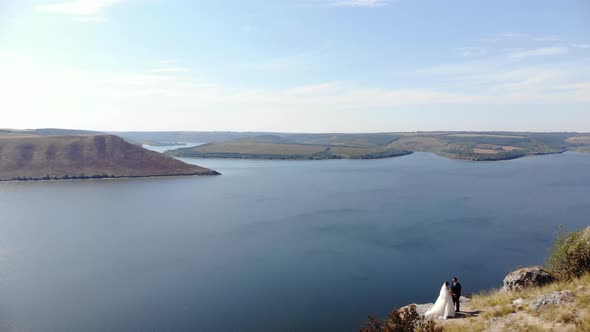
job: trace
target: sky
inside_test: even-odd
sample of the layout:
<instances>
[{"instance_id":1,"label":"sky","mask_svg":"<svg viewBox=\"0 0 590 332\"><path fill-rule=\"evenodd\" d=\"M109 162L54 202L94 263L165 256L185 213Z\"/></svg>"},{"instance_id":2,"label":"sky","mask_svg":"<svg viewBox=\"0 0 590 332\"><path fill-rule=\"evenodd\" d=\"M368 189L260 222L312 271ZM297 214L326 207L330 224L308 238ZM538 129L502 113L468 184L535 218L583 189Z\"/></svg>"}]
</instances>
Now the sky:
<instances>
[{"instance_id":1,"label":"sky","mask_svg":"<svg viewBox=\"0 0 590 332\"><path fill-rule=\"evenodd\" d=\"M70 128L96 130L159 130L323 132L368 132L445 130L560 131L590 132L590 0L430 0L212 0L0 0L0 128Z\"/></svg>"}]
</instances>

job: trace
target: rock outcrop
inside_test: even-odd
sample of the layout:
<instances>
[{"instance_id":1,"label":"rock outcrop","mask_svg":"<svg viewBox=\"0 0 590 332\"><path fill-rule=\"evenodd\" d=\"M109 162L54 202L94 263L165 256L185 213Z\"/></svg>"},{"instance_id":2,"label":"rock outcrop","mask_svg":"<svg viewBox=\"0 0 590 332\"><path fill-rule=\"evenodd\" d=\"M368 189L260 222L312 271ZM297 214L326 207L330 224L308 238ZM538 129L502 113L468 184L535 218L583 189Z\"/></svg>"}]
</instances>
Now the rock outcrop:
<instances>
[{"instance_id":1,"label":"rock outcrop","mask_svg":"<svg viewBox=\"0 0 590 332\"><path fill-rule=\"evenodd\" d=\"M503 286L500 291L502 292L517 291L532 287L538 287L552 282L556 280L554 276L540 266L535 266L533 267L528 267L519 269L508 274L503 281Z\"/></svg>"},{"instance_id":2,"label":"rock outcrop","mask_svg":"<svg viewBox=\"0 0 590 332\"><path fill-rule=\"evenodd\" d=\"M536 311L547 306L558 305L565 303L570 303L574 301L574 293L569 290L565 290L560 292L555 292L539 296L532 300L529 306L534 311Z\"/></svg>"},{"instance_id":3,"label":"rock outcrop","mask_svg":"<svg viewBox=\"0 0 590 332\"><path fill-rule=\"evenodd\" d=\"M399 308L402 309L403 309L407 307L414 306L416 307L416 311L419 315L423 315L435 304L433 303L428 303L426 304L412 304Z\"/></svg>"}]
</instances>

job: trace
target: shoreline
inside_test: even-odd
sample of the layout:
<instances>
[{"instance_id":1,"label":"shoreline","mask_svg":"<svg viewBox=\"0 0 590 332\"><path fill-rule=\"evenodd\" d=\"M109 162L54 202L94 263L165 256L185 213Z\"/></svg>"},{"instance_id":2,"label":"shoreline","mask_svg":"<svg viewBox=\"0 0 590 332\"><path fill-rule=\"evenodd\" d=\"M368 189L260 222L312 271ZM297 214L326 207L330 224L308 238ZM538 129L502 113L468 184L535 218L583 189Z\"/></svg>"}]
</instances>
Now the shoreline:
<instances>
[{"instance_id":1,"label":"shoreline","mask_svg":"<svg viewBox=\"0 0 590 332\"><path fill-rule=\"evenodd\" d=\"M211 171L211 172L188 174L174 174L152 175L125 176L95 176L75 177L45 178L47 177L39 178L33 178L19 179L15 178L11 179L0 179L0 182L13 182L17 183L28 182L40 182L45 181L49 182L58 181L83 180L98 180L121 179L131 179L148 178L173 177L196 176L215 176L223 174L216 171Z\"/></svg>"},{"instance_id":2,"label":"shoreline","mask_svg":"<svg viewBox=\"0 0 590 332\"><path fill-rule=\"evenodd\" d=\"M491 159L457 158L431 151L409 151L409 153L391 156L364 158L351 158L345 157L323 158L293 157L287 157L259 155L232 153L208 153L191 155L165 154L176 158L201 159L217 159L240 160L264 160L275 161L279 160L290 161L310 161L333 160L363 160L386 159L398 158L411 155L417 153L429 153L442 158L449 160L480 163L487 162L496 162L516 160L524 158L549 155L558 155L570 152L584 154L588 155L590 152L588 152L577 150L562 150L564 151L542 153L526 154L518 156L509 156L505 158ZM241 156L234 156L239 154Z\"/></svg>"}]
</instances>

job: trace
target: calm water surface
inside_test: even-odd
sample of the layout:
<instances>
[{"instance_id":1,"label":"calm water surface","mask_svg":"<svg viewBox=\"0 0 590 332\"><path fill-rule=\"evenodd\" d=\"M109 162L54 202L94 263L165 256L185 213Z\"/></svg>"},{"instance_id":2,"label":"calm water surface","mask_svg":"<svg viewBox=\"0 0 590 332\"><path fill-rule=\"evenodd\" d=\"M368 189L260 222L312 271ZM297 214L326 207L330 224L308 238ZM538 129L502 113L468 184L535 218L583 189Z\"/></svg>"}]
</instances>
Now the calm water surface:
<instances>
[{"instance_id":1,"label":"calm water surface","mask_svg":"<svg viewBox=\"0 0 590 332\"><path fill-rule=\"evenodd\" d=\"M239 331L356 331L368 314L384 315L393 307L413 302L433 302L443 281L458 275L466 292L499 286L504 275L517 266L542 263L558 223L573 229L590 223L590 155L568 153L503 162L475 163L448 160L429 154L416 154L399 158L376 160L292 161L185 160L221 171L222 176L11 183L0 183L0 329L59 331L73 330L118 331L144 330Z\"/></svg>"}]
</instances>

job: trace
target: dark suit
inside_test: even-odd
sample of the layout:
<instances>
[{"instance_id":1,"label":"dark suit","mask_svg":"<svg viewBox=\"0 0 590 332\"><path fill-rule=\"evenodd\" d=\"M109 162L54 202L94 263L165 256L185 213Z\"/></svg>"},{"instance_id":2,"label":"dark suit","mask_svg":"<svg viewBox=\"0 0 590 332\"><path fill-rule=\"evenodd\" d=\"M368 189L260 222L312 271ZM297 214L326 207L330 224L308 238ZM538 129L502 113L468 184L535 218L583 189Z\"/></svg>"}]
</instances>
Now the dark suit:
<instances>
[{"instance_id":1,"label":"dark suit","mask_svg":"<svg viewBox=\"0 0 590 332\"><path fill-rule=\"evenodd\" d=\"M455 304L457 313L459 310L460 312L460 303L461 289L461 285L458 281L457 283L452 283L451 288L451 290L453 302Z\"/></svg>"}]
</instances>

